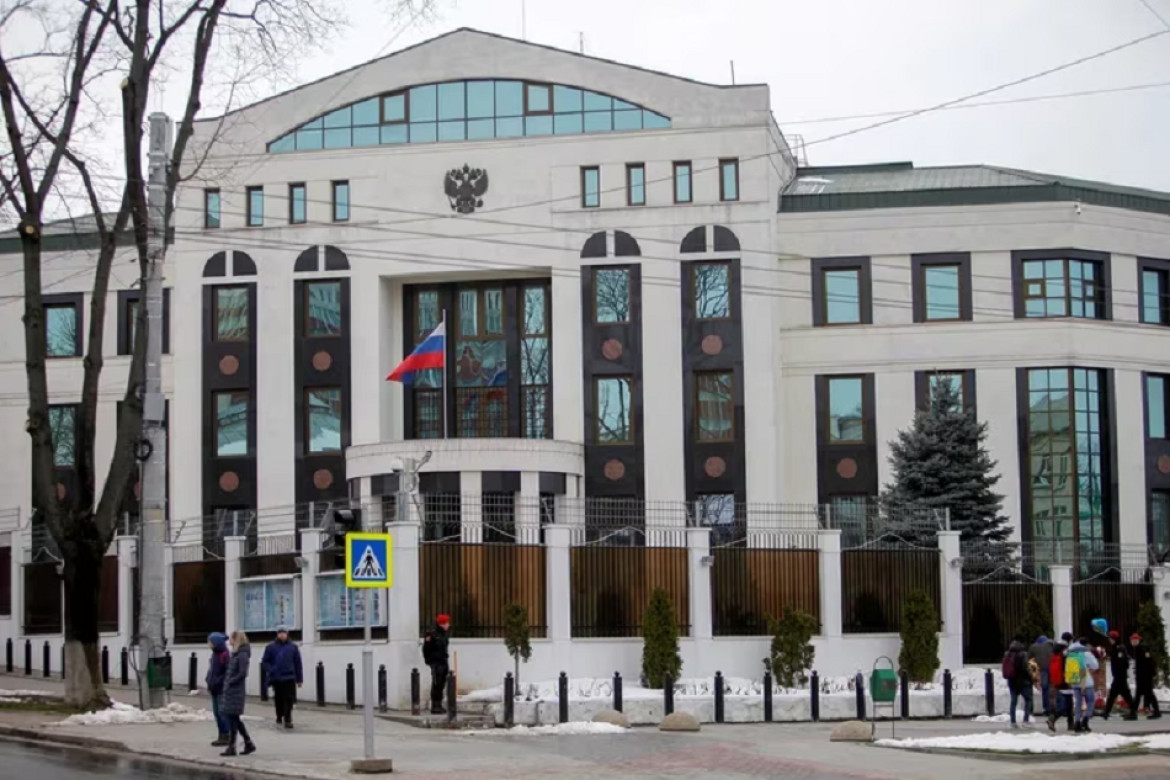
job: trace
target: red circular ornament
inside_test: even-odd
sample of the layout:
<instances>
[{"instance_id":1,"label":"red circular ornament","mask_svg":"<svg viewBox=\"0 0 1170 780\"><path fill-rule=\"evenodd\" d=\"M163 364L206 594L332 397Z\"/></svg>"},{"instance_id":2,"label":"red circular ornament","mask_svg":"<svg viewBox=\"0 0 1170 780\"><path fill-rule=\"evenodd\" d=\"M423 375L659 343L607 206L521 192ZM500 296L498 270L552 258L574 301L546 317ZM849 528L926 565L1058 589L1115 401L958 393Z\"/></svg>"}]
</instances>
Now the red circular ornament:
<instances>
[{"instance_id":1,"label":"red circular ornament","mask_svg":"<svg viewBox=\"0 0 1170 780\"><path fill-rule=\"evenodd\" d=\"M620 480L625 474L625 465L619 460L613 459L605 463L604 470L604 474L606 478L612 481Z\"/></svg>"},{"instance_id":2,"label":"red circular ornament","mask_svg":"<svg viewBox=\"0 0 1170 780\"><path fill-rule=\"evenodd\" d=\"M314 354L311 361L313 368L319 372L327 371L331 367L333 360L330 354L323 350Z\"/></svg>"},{"instance_id":3,"label":"red circular ornament","mask_svg":"<svg viewBox=\"0 0 1170 780\"><path fill-rule=\"evenodd\" d=\"M851 458L844 458L837 463L836 468L837 474L844 479L851 479L855 477L858 471L858 466L856 461Z\"/></svg>"},{"instance_id":4,"label":"red circular ornament","mask_svg":"<svg viewBox=\"0 0 1170 780\"><path fill-rule=\"evenodd\" d=\"M231 471L223 473L219 479L219 486L221 490L227 493L231 493L238 489L240 482L238 474Z\"/></svg>"},{"instance_id":5,"label":"red circular ornament","mask_svg":"<svg viewBox=\"0 0 1170 780\"><path fill-rule=\"evenodd\" d=\"M703 338L701 344L701 349L704 354L711 356L719 355L723 350L724 346L722 338L716 334L710 334Z\"/></svg>"},{"instance_id":6,"label":"red circular ornament","mask_svg":"<svg viewBox=\"0 0 1170 780\"><path fill-rule=\"evenodd\" d=\"M238 358L232 355L226 355L219 361L219 369L221 373L226 376L233 376L238 372L240 365Z\"/></svg>"},{"instance_id":7,"label":"red circular ornament","mask_svg":"<svg viewBox=\"0 0 1170 780\"><path fill-rule=\"evenodd\" d=\"M605 341L602 345L602 354L607 360L614 361L621 357L623 353L623 347L620 341L612 338Z\"/></svg>"},{"instance_id":8,"label":"red circular ornament","mask_svg":"<svg viewBox=\"0 0 1170 780\"><path fill-rule=\"evenodd\" d=\"M708 477L717 478L723 476L726 471L727 466L726 462L723 458L716 456L708 457L704 464L704 470Z\"/></svg>"},{"instance_id":9,"label":"red circular ornament","mask_svg":"<svg viewBox=\"0 0 1170 780\"><path fill-rule=\"evenodd\" d=\"M313 484L320 490L324 490L330 487L333 483L333 476L331 471L327 469L320 469L313 473Z\"/></svg>"}]
</instances>

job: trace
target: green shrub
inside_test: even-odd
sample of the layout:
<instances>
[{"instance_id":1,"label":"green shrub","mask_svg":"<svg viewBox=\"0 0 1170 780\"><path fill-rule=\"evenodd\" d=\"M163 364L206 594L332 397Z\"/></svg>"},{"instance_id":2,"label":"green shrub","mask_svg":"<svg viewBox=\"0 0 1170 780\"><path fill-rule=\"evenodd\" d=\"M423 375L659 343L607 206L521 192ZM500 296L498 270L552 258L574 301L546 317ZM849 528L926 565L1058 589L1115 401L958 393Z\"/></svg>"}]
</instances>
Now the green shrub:
<instances>
[{"instance_id":1,"label":"green shrub","mask_svg":"<svg viewBox=\"0 0 1170 780\"><path fill-rule=\"evenodd\" d=\"M1156 675L1160 677L1163 683L1170 686L1170 656L1167 651L1166 636L1166 628L1158 605L1153 601L1146 601L1141 604L1137 617L1137 632L1141 635L1143 643L1149 647L1155 663Z\"/></svg>"},{"instance_id":2,"label":"green shrub","mask_svg":"<svg viewBox=\"0 0 1170 780\"><path fill-rule=\"evenodd\" d=\"M508 654L513 658L515 665L515 685L518 693L520 682L519 671L521 659L526 663L531 658L530 630L528 614L526 608L520 603L511 603L506 608L504 618L504 640Z\"/></svg>"},{"instance_id":3,"label":"green shrub","mask_svg":"<svg viewBox=\"0 0 1170 780\"><path fill-rule=\"evenodd\" d=\"M812 668L815 656L815 649L811 643L811 638L819 628L817 618L796 609L788 608L779 620L768 618L769 631L772 635L770 663L772 673L778 686L786 688L793 688L806 684L808 679L806 672Z\"/></svg>"},{"instance_id":4,"label":"green shrub","mask_svg":"<svg viewBox=\"0 0 1170 780\"><path fill-rule=\"evenodd\" d=\"M910 680L917 683L930 683L940 665L938 654L938 642L939 618L937 609L930 597L922 590L910 591L904 603L902 616L901 647L898 660L900 668L906 671Z\"/></svg>"},{"instance_id":5,"label":"green shrub","mask_svg":"<svg viewBox=\"0 0 1170 780\"><path fill-rule=\"evenodd\" d=\"M677 680L681 672L682 662L679 650L679 632L673 604L665 590L658 588L653 591L643 617L642 625L644 642L642 664L642 682L644 686L654 689L662 689L667 675L673 680Z\"/></svg>"},{"instance_id":6,"label":"green shrub","mask_svg":"<svg viewBox=\"0 0 1170 780\"><path fill-rule=\"evenodd\" d=\"M1026 646L1033 644L1039 636L1053 637L1053 621L1050 607L1042 597L1034 593L1026 597L1024 616L1018 631L1021 640Z\"/></svg>"}]
</instances>

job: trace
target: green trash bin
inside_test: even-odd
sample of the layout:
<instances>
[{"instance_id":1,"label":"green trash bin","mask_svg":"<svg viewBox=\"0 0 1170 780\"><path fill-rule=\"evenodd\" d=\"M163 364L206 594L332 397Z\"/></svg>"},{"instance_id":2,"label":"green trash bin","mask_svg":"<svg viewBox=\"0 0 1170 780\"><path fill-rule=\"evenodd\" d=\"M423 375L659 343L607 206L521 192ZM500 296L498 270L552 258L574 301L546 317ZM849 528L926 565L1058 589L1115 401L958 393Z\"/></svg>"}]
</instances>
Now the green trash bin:
<instances>
[{"instance_id":1,"label":"green trash bin","mask_svg":"<svg viewBox=\"0 0 1170 780\"><path fill-rule=\"evenodd\" d=\"M172 672L171 659L168 655L160 657L149 659L147 663L147 679L149 688L156 690L165 690L171 688Z\"/></svg>"},{"instance_id":2,"label":"green trash bin","mask_svg":"<svg viewBox=\"0 0 1170 780\"><path fill-rule=\"evenodd\" d=\"M895 670L891 668L874 668L871 674L870 685L871 697L874 703L891 705L895 702L899 686L899 680Z\"/></svg>"}]
</instances>

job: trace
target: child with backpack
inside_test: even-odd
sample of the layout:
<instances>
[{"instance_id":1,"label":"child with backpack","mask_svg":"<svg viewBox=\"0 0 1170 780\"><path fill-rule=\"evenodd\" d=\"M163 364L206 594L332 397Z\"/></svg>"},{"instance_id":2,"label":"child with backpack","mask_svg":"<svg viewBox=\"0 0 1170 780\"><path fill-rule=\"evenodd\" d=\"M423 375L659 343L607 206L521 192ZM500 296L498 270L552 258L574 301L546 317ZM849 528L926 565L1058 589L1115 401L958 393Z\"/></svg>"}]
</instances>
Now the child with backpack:
<instances>
[{"instance_id":1,"label":"child with backpack","mask_svg":"<svg viewBox=\"0 0 1170 780\"><path fill-rule=\"evenodd\" d=\"M1096 700L1093 675L1099 668L1096 654L1087 648L1083 640L1078 638L1068 649L1065 660L1064 679L1073 692L1073 719L1075 723L1074 733L1091 733L1089 722L1093 714Z\"/></svg>"},{"instance_id":2,"label":"child with backpack","mask_svg":"<svg viewBox=\"0 0 1170 780\"><path fill-rule=\"evenodd\" d=\"M1049 730L1055 732L1055 721L1063 715L1067 717L1069 730L1073 731L1072 710L1071 703L1072 693L1064 679L1065 656L1068 646L1062 642L1056 642L1052 649L1052 655L1049 662L1049 678L1051 694L1053 700L1047 720Z\"/></svg>"},{"instance_id":3,"label":"child with backpack","mask_svg":"<svg viewBox=\"0 0 1170 780\"><path fill-rule=\"evenodd\" d=\"M1002 675L1008 683L1010 694L1010 722L1013 729L1019 727L1016 721L1016 708L1018 700L1022 697L1024 705L1023 723L1030 723L1033 706L1033 689L1034 677L1031 671L1025 649L1022 643L1018 641L1013 641L1004 656L1002 663Z\"/></svg>"}]
</instances>

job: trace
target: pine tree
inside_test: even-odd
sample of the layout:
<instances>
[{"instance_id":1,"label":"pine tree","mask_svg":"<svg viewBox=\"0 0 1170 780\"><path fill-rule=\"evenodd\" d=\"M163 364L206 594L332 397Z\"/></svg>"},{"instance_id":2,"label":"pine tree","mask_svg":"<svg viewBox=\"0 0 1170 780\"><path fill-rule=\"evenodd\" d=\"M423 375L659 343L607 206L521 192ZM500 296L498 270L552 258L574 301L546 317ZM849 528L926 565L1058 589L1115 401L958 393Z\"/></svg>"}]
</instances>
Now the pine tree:
<instances>
[{"instance_id":1,"label":"pine tree","mask_svg":"<svg viewBox=\"0 0 1170 780\"><path fill-rule=\"evenodd\" d=\"M940 665L938 654L938 640L939 620L938 611L934 603L923 590L914 590L909 593L904 603L902 616L901 645L899 656L899 667L907 672L910 680L917 683L930 683Z\"/></svg>"},{"instance_id":2,"label":"pine tree","mask_svg":"<svg viewBox=\"0 0 1170 780\"><path fill-rule=\"evenodd\" d=\"M518 693L520 682L519 671L521 659L527 664L531 656L529 617L526 609L520 602L507 605L504 616L504 640L508 654L513 658L515 666L515 689Z\"/></svg>"},{"instance_id":3,"label":"pine tree","mask_svg":"<svg viewBox=\"0 0 1170 780\"><path fill-rule=\"evenodd\" d=\"M982 548L1002 546L1005 550L1011 532L1008 519L1002 512L1003 496L992 491L1001 476L994 472L998 462L992 460L985 447L988 425L979 422L972 411L963 408L959 382L941 376L932 388L929 409L918 411L910 428L899 432L897 438L890 443L893 480L882 495L883 503L894 508L949 509L952 530L960 531L962 543L983 542Z\"/></svg>"},{"instance_id":4,"label":"pine tree","mask_svg":"<svg viewBox=\"0 0 1170 780\"><path fill-rule=\"evenodd\" d=\"M1141 635L1143 643L1149 647L1155 663L1155 667L1164 684L1170 685L1170 655L1167 651L1166 636L1166 627L1158 605L1153 601L1145 601L1140 606L1137 617L1137 633Z\"/></svg>"},{"instance_id":5,"label":"pine tree","mask_svg":"<svg viewBox=\"0 0 1170 780\"><path fill-rule=\"evenodd\" d=\"M674 607L665 589L657 588L652 593L643 617L643 635L644 641L642 665L642 682L647 688L662 689L667 675L673 680L677 680L681 671L682 663L679 648L679 633Z\"/></svg>"},{"instance_id":6,"label":"pine tree","mask_svg":"<svg viewBox=\"0 0 1170 780\"><path fill-rule=\"evenodd\" d=\"M794 688L807 682L806 671L812 668L815 656L815 649L811 642L811 638L819 628L817 618L797 609L789 608L784 611L783 616L778 620L769 618L769 630L773 637L771 645L771 668L777 685L784 688Z\"/></svg>"},{"instance_id":7,"label":"pine tree","mask_svg":"<svg viewBox=\"0 0 1170 780\"><path fill-rule=\"evenodd\" d=\"M1027 596L1025 602L1024 617L1018 631L1021 641L1028 645L1034 643L1038 637L1043 636L1053 638L1053 622L1051 609L1044 599L1037 594L1033 593Z\"/></svg>"}]
</instances>

